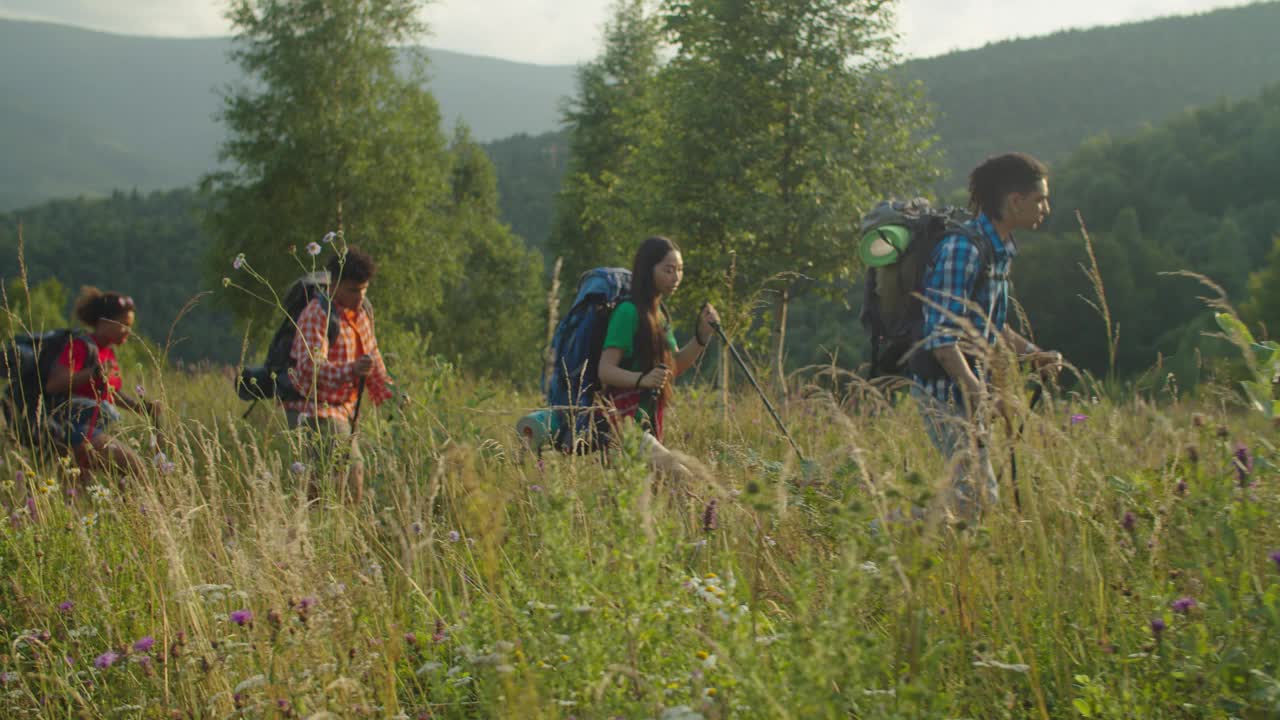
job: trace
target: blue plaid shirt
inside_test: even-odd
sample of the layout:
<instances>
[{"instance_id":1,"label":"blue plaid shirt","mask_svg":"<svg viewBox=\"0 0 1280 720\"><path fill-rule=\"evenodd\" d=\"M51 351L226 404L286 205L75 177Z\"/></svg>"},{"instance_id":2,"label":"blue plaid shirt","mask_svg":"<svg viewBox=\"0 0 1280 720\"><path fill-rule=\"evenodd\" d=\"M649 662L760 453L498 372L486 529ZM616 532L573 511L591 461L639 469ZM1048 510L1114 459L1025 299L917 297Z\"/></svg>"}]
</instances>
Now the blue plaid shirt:
<instances>
[{"instance_id":1,"label":"blue plaid shirt","mask_svg":"<svg viewBox=\"0 0 1280 720\"><path fill-rule=\"evenodd\" d=\"M957 233L944 237L935 248L924 278L924 294L927 299L924 309L923 352L957 343L961 331L954 318L965 318L993 345L1006 324L1009 301L1009 271L1016 252L1016 244L1003 242L987 215L981 214L968 224L987 238L994 252L988 282L978 285L982 262L981 253L969 237ZM915 378L928 394L942 402L960 403L959 385L944 373L942 377L930 380Z\"/></svg>"}]
</instances>

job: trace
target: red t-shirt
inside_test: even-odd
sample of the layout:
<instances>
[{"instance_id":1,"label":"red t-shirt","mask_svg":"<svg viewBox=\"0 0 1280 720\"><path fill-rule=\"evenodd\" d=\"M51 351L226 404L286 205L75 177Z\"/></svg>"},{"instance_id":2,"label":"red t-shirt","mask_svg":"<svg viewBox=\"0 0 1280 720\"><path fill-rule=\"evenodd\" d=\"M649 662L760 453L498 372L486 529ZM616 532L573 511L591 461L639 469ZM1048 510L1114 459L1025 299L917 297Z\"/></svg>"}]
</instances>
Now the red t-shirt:
<instances>
[{"instance_id":1,"label":"red t-shirt","mask_svg":"<svg viewBox=\"0 0 1280 720\"><path fill-rule=\"evenodd\" d=\"M98 350L99 362L106 376L106 383L97 375L71 389L73 396L90 398L96 400L102 399L114 403L114 393L122 388L122 380L119 366L113 346L101 346ZM89 352L88 343L83 339L77 338L67 345L58 358L58 365L69 368L72 374L84 368Z\"/></svg>"}]
</instances>

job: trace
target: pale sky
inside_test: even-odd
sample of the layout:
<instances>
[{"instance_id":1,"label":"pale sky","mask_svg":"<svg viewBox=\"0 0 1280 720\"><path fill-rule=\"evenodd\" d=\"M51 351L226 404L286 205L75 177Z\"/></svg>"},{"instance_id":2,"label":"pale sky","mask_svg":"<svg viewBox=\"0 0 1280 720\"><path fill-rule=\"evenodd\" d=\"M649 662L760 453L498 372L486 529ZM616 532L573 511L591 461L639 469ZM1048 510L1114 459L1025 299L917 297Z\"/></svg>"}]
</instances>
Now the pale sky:
<instances>
[{"instance_id":1,"label":"pale sky","mask_svg":"<svg viewBox=\"0 0 1280 720\"><path fill-rule=\"evenodd\" d=\"M908 56L930 56L956 49L974 48L996 40L1045 34L1061 29L1091 27L1248 4L1245 0L899 0L899 26L902 36L901 50ZM424 42L431 47L542 64L571 64L592 59L599 50L601 30L611 4L610 0L436 0L425 12L433 34ZM230 34L224 17L225 0L0 0L0 17L46 20L124 34L167 36L213 36Z\"/></svg>"}]
</instances>

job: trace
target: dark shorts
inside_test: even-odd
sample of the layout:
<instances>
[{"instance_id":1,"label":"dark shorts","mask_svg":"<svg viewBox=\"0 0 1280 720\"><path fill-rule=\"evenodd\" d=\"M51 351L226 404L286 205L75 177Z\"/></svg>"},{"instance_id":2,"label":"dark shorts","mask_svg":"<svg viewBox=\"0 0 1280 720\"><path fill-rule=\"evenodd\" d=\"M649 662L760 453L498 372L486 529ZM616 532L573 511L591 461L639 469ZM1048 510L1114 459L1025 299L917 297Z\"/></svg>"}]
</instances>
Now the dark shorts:
<instances>
[{"instance_id":1,"label":"dark shorts","mask_svg":"<svg viewBox=\"0 0 1280 720\"><path fill-rule=\"evenodd\" d=\"M363 467L363 459L358 440L353 434L350 422L344 419L304 417L295 411L289 410L286 414L289 427L302 433L304 446L311 464L337 469L349 465L353 467Z\"/></svg>"},{"instance_id":2,"label":"dark shorts","mask_svg":"<svg viewBox=\"0 0 1280 720\"><path fill-rule=\"evenodd\" d=\"M55 437L73 447L78 447L87 440L89 441L107 430L110 425L120 419L120 414L112 403L77 397L73 398L54 409L50 415L50 429Z\"/></svg>"}]
</instances>

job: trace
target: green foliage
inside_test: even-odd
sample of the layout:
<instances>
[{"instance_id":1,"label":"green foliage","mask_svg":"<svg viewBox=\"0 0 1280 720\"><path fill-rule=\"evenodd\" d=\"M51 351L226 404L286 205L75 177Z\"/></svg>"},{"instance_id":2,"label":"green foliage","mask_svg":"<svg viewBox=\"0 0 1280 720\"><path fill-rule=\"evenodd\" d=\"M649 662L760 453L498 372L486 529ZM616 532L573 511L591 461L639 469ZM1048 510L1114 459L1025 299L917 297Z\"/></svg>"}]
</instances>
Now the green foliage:
<instances>
[{"instance_id":1,"label":"green foliage","mask_svg":"<svg viewBox=\"0 0 1280 720\"><path fill-rule=\"evenodd\" d=\"M1128 135L1187 108L1254 96L1264 85L1277 81L1273 68L1280 63L1280 45L1275 44L1271 29L1280 26L1280 2L1259 2L1187 17L1174 17L1118 26L1059 32L1049 36L992 43L982 48L904 63L902 74L925 85L928 99L938 110L936 130L947 153L948 173L941 186L945 189L964 184L968 172L988 156L1011 149L1026 151L1052 163L1071 155L1085 139L1101 134ZM1206 169L1199 166L1182 167L1193 173Z\"/></svg>"},{"instance_id":2,"label":"green foliage","mask_svg":"<svg viewBox=\"0 0 1280 720\"><path fill-rule=\"evenodd\" d=\"M0 337L7 338L17 334L29 332L36 333L47 330L70 327L66 312L69 300L66 288L55 278L47 278L33 287L28 287L20 277L5 282L3 289L3 310L0 314Z\"/></svg>"},{"instance_id":3,"label":"green foliage","mask_svg":"<svg viewBox=\"0 0 1280 720\"><path fill-rule=\"evenodd\" d=\"M361 420L371 502L344 507L325 477L319 501L306 499L304 453L270 412L240 420L220 374L144 373L149 396L170 406L159 442L173 468L154 462L122 492L109 478L86 488L60 460L7 446L0 496L0 628L10 645L0 658L0 714L7 716L333 716L747 718L1262 718L1280 713L1280 647L1280 538L1277 452L1262 421L1206 401L1155 407L1143 401L1050 404L1028 421L1018 446L1020 511L1008 496L974 528L903 520L944 490L945 465L922 434L916 409L871 391L861 397L874 412L852 412L820 391L795 400L786 419L818 470L797 468L755 396L683 387L669 417L668 444L684 452L650 455L637 432L626 432L611 459L522 453L510 424L531 398L434 358L398 373L415 401L404 409L369 411ZM150 428L130 417L117 429L123 441L147 447ZM992 457L1008 458L1009 438L995 434Z\"/></svg>"},{"instance_id":4,"label":"green foliage","mask_svg":"<svg viewBox=\"0 0 1280 720\"><path fill-rule=\"evenodd\" d=\"M1252 325L1258 326L1269 332L1271 328L1280 329L1280 235L1277 235L1263 265L1256 271L1250 274L1248 282L1248 301L1241 307L1241 315Z\"/></svg>"},{"instance_id":5,"label":"green foliage","mask_svg":"<svg viewBox=\"0 0 1280 720\"><path fill-rule=\"evenodd\" d=\"M927 126L914 89L891 83L887 70L894 61L888 11L880 4L856 2L725 3L693 1L663 3L655 16L639 1L618 4L602 56L580 72L579 92L567 114L573 163L560 198L552 248L573 272L597 264L626 265L640 239L653 233L673 236L685 251L687 289L675 300L680 317L708 298L728 305L732 324L745 328L761 287L781 277L788 288L801 273L829 298L844 295L856 260L850 249L860 214L881 196L925 185L932 176ZM672 45L671 61L660 63L659 39Z\"/></svg>"},{"instance_id":6,"label":"green foliage","mask_svg":"<svg viewBox=\"0 0 1280 720\"><path fill-rule=\"evenodd\" d=\"M238 357L239 342L229 341L234 335L227 313L213 306L197 262L207 248L196 215L208 205L206 199L190 189L147 194L117 192L106 198L57 201L0 217L0 271L6 278L19 275L18 226L21 222L24 244L23 256L29 281L38 288L51 282L68 288L71 297L80 286L91 285L133 296L137 302L137 332L162 345L167 345L174 359L230 362ZM49 315L66 325L70 318L69 296L59 299L56 313ZM12 282L6 288L11 306L21 294Z\"/></svg>"},{"instance_id":7,"label":"green foliage","mask_svg":"<svg viewBox=\"0 0 1280 720\"><path fill-rule=\"evenodd\" d=\"M1280 226L1280 203L1270 189L1280 184L1280 89L1267 89L1258 98L1185 112L1160 125L1125 138L1096 137L1051 172L1050 187L1056 211L1046 232L1025 237L1014 271L1018 293L1042 346L1061 348L1074 363L1099 375L1108 371L1106 335L1099 317L1079 298L1095 296L1080 267L1089 265L1074 212L1078 208L1089 226L1114 322L1120 327L1116 369L1121 377L1132 377L1155 364L1159 356L1222 355L1229 347L1203 338L1205 305L1194 296L1194 282L1184 277L1160 274L1187 270L1206 275L1225 290L1228 302L1241 303L1248 291L1265 298L1268 285L1264 280L1250 285L1249 269L1260 266ZM1247 318L1261 303L1245 304Z\"/></svg>"},{"instance_id":8,"label":"green foliage","mask_svg":"<svg viewBox=\"0 0 1280 720\"><path fill-rule=\"evenodd\" d=\"M217 200L208 217L214 242L208 257L210 278L228 275L231 259L243 253L269 285L282 289L303 270L296 252L334 230L374 255L382 269L372 292L382 322L412 327L441 302L445 283L458 271L458 252L441 238L439 208L447 196L446 157L437 104L421 86L424 59L418 57L406 68L400 67L397 47L416 38L425 30L416 18L421 4L415 0L319 0L300 4L281 0L237 0L230 14L241 42L233 56L256 83L228 93L222 117L231 135L221 151L234 169L211 174L203 181ZM278 309L248 293L233 291L222 294L237 315L265 330L278 324Z\"/></svg>"},{"instance_id":9,"label":"green foliage","mask_svg":"<svg viewBox=\"0 0 1280 720\"><path fill-rule=\"evenodd\" d=\"M534 136L521 134L508 138L484 144L483 148L492 162L497 175L500 216L529 247L543 251L547 248L553 213L551 195L561 186L569 159L567 134L561 131Z\"/></svg>"},{"instance_id":10,"label":"green foliage","mask_svg":"<svg viewBox=\"0 0 1280 720\"><path fill-rule=\"evenodd\" d=\"M451 164L450 177L451 200L443 229L448 242L460 256L461 271L446 280L443 302L432 312L425 327L432 335L432 350L454 359L474 372L501 372L512 378L536 378L544 329L540 320L546 307L542 289L542 267L540 254L529 249L496 218L498 201L495 171L483 149L472 141L464 126L459 128L450 147Z\"/></svg>"},{"instance_id":11,"label":"green foliage","mask_svg":"<svg viewBox=\"0 0 1280 720\"><path fill-rule=\"evenodd\" d=\"M605 30L604 47L599 58L579 68L576 93L565 109L564 121L568 128L568 168L563 185L555 199L555 216L548 248L551 256L563 258L568 279L589 268L604 265L629 267L637 243L659 229L647 226L640 208L648 199L631 189L630 178L639 172L635 167L645 159L641 150L662 132L662 121L656 109L655 80L659 67L660 24L643 0L618 0ZM565 283L566 292L573 292L572 282Z\"/></svg>"},{"instance_id":12,"label":"green foliage","mask_svg":"<svg viewBox=\"0 0 1280 720\"><path fill-rule=\"evenodd\" d=\"M1276 399L1276 388L1280 383L1280 344L1275 341L1257 342L1244 323L1234 313L1220 312L1214 316L1219 326L1228 339L1238 347L1245 356L1252 377L1241 384L1251 408L1269 419L1280 419L1280 399Z\"/></svg>"}]
</instances>

